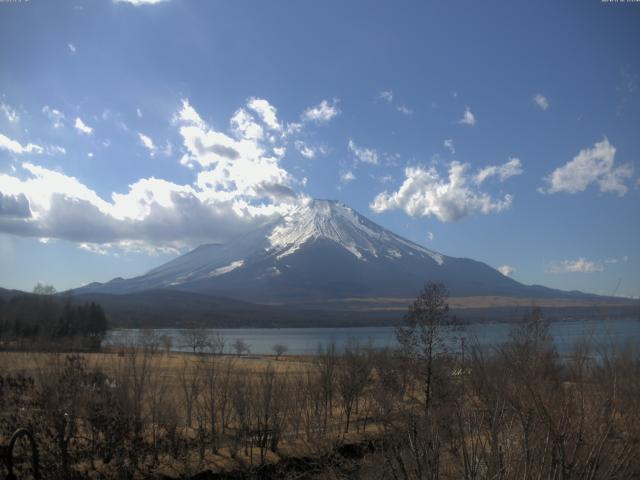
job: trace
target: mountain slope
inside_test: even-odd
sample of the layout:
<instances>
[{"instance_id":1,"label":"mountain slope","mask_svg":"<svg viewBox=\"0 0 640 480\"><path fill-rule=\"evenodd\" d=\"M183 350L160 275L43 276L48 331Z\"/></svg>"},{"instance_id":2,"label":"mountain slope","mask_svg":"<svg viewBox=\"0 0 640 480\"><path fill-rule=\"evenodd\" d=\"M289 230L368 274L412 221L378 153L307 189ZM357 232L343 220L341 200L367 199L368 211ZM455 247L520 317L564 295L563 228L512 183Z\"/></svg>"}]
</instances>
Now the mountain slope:
<instances>
[{"instance_id":1,"label":"mountain slope","mask_svg":"<svg viewBox=\"0 0 640 480\"><path fill-rule=\"evenodd\" d=\"M285 217L227 244L203 245L141 276L130 279L115 279L104 284L91 284L75 292L124 294L152 289L169 289L223 296L255 302L300 304L338 298L361 297L413 297L426 281L442 281L453 296L495 295L517 297L566 297L587 296L578 292L564 292L539 286L526 286L507 277L485 264L470 259L449 257L416 244L385 229L343 204L327 200L314 200L297 208Z\"/></svg>"}]
</instances>

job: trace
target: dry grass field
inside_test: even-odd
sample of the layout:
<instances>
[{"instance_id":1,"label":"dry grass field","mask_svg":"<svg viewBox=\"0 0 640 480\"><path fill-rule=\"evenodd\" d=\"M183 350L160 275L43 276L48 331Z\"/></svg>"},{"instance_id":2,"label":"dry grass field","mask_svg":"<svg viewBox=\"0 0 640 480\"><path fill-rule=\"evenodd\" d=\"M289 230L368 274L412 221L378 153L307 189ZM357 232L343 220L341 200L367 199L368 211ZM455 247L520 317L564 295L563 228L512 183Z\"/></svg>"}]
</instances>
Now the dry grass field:
<instances>
[{"instance_id":1,"label":"dry grass field","mask_svg":"<svg viewBox=\"0 0 640 480\"><path fill-rule=\"evenodd\" d=\"M205 361L221 364L231 361L238 371L260 373L271 367L276 373L295 374L307 373L313 365L313 357L284 355L278 358L274 356L236 355L219 355L214 356L176 352L154 354L151 368L153 373L160 373L167 378L178 379L186 367L195 366ZM12 374L36 375L55 369L60 360L66 354L43 352L11 351L0 351L0 371ZM80 354L90 368L96 368L109 372L115 372L120 366L126 354L115 350ZM142 358L138 358L138 363L142 362Z\"/></svg>"},{"instance_id":2,"label":"dry grass field","mask_svg":"<svg viewBox=\"0 0 640 480\"><path fill-rule=\"evenodd\" d=\"M612 307L629 306L638 305L633 300L622 298L618 299L610 298L605 299L599 298L595 299L583 298L538 298L495 296L471 296L469 297L450 297L448 301L451 309L482 309L515 307L524 308L529 308L534 305L541 308L599 308L604 309ZM327 302L339 305L352 305L354 309L373 310L406 311L406 306L411 303L414 299L401 297L356 297L331 300Z\"/></svg>"},{"instance_id":3,"label":"dry grass field","mask_svg":"<svg viewBox=\"0 0 640 480\"><path fill-rule=\"evenodd\" d=\"M377 350L353 342L340 352L329 346L312 357L219 355L167 353L156 347L127 346L97 353L0 352L0 443L19 426L30 428L37 440L44 479L227 478L356 478L417 480L422 479L640 479L640 352L635 345L596 352L588 343L580 344L569 359L560 360L553 346L547 324L537 316L513 330L510 341L491 352L471 345L464 358L431 348L441 342L437 329L410 330L401 350Z\"/></svg>"},{"instance_id":4,"label":"dry grass field","mask_svg":"<svg viewBox=\"0 0 640 480\"><path fill-rule=\"evenodd\" d=\"M0 352L0 376L4 378L31 378L36 386L31 393L23 392L24 398L45 386L53 387L58 402L55 416L67 416L71 410L84 409L84 414L78 414L74 435L81 437L91 436L85 394L76 382L93 381L95 371L109 379L108 389L115 392L124 389L131 397L124 402L131 411L125 415L131 423L139 421L145 424L139 432L141 442L154 446L151 465L136 465L137 471L132 478L144 478L147 474L182 477L205 471L222 472L250 468L257 465L275 465L284 458L320 456L337 444L359 442L367 436L378 432L378 426L371 422L365 424L354 422L350 432L345 432L337 399L322 423L307 426L303 435L300 415L291 424L283 417L299 393L292 390L310 381L315 382L317 371L316 359L312 357L214 355L151 351L120 347L112 351L85 353L65 353L10 351ZM110 477L119 477L122 464L116 465L94 457L90 462L81 460L62 468L89 477L93 474ZM217 444L212 450L211 432L203 439L205 424L212 425L206 409L217 408L221 412L214 412L214 422L220 422ZM280 432L277 455L265 442L259 430L272 431L276 425ZM248 409L236 415L224 413L224 402L231 403L236 395L239 410ZM31 426L33 419L24 411L16 425ZM84 442L75 442L78 457L83 457L81 449L92 449ZM8 441L9 428L0 433L0 443ZM115 416L124 414L117 407L104 413ZM260 413L258 403L274 403ZM168 443L166 436L175 435L180 439ZM233 438L239 431L246 439L237 441ZM163 449L158 448L158 436L163 436ZM261 398L266 385L270 399ZM0 420L12 414L4 410L0 415ZM68 376L76 377L72 386L68 384ZM250 427L245 422L258 422ZM68 451L74 442L69 441ZM243 413L253 418L244 418Z\"/></svg>"}]
</instances>

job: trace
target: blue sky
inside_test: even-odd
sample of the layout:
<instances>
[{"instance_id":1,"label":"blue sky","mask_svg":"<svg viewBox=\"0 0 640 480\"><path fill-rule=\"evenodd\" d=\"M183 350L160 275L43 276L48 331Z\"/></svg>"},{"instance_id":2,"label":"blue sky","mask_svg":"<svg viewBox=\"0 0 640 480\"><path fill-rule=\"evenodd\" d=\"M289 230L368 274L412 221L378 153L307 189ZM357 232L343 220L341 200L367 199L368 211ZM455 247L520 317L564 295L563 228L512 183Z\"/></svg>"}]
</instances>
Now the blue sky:
<instances>
[{"instance_id":1,"label":"blue sky","mask_svg":"<svg viewBox=\"0 0 640 480\"><path fill-rule=\"evenodd\" d=\"M618 294L640 297L640 54L640 3L602 3L598 0L557 2L188 1L170 0L154 3L102 0L65 2L32 0L0 4L0 286L29 289L39 280L63 289L90 282L137 275L201 243L230 240L309 197L339 199L394 232L444 254L478 259L525 283L611 294L620 280Z\"/></svg>"}]
</instances>

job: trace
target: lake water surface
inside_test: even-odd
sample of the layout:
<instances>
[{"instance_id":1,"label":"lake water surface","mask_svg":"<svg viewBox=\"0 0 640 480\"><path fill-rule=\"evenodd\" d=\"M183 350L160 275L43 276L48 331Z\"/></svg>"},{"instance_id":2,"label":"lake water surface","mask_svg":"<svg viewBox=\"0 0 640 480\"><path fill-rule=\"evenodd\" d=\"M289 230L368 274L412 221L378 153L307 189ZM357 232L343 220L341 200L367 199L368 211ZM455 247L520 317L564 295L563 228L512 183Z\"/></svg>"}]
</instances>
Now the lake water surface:
<instances>
[{"instance_id":1,"label":"lake water surface","mask_svg":"<svg viewBox=\"0 0 640 480\"><path fill-rule=\"evenodd\" d=\"M220 333L226 340L226 349L231 354L231 343L240 338L248 344L252 354L262 355L273 354L273 345L284 344L287 348L287 353L297 355L307 355L316 353L319 345L327 345L334 340L339 348L352 338L356 338L362 343L370 344L376 347L396 346L394 327L354 327L350 328L266 328L214 329L210 331ZM597 345L623 345L628 342L640 346L640 320L633 318L605 320L576 320L552 322L550 326L554 341L560 354L570 354L577 342L582 339L589 338ZM484 346L497 345L506 341L514 325L510 323L485 323L466 325L463 331L456 332L450 336L451 348L459 349L462 336L467 344L475 341ZM139 341L147 335L150 330L126 329L111 330L105 339L105 344L129 343ZM188 351L189 349L184 343L181 329L157 329L151 331L159 335L169 335L172 339L172 351Z\"/></svg>"}]
</instances>

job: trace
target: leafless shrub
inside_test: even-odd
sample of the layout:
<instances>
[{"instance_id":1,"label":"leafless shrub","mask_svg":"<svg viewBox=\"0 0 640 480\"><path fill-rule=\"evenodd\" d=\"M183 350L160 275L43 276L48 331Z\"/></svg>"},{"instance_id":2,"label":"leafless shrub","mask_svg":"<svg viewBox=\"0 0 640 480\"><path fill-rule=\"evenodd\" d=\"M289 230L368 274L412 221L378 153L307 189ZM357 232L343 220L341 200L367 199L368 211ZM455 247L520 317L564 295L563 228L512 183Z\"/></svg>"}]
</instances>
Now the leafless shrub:
<instances>
[{"instance_id":1,"label":"leafless shrub","mask_svg":"<svg viewBox=\"0 0 640 480\"><path fill-rule=\"evenodd\" d=\"M337 384L345 417L345 421L344 432L348 434L351 421L352 412L358 413L361 398L370 381L372 366L371 360L367 350L362 347L356 339L349 340L342 356L342 362L337 374Z\"/></svg>"},{"instance_id":2,"label":"leafless shrub","mask_svg":"<svg viewBox=\"0 0 640 480\"><path fill-rule=\"evenodd\" d=\"M276 355L276 360L277 360L288 351L288 347L284 344L278 343L279 344L274 344L272 348L274 352Z\"/></svg>"},{"instance_id":3,"label":"leafless shrub","mask_svg":"<svg viewBox=\"0 0 640 480\"><path fill-rule=\"evenodd\" d=\"M244 354L249 354L250 352L250 347L243 339L239 338L234 341L232 345L231 345L233 350L235 351L236 355L240 356Z\"/></svg>"},{"instance_id":4,"label":"leafless shrub","mask_svg":"<svg viewBox=\"0 0 640 480\"><path fill-rule=\"evenodd\" d=\"M194 354L203 352L211 347L212 341L209 333L206 329L198 328L194 328L192 329L186 329L181 331L181 345L185 348L190 349Z\"/></svg>"}]
</instances>

